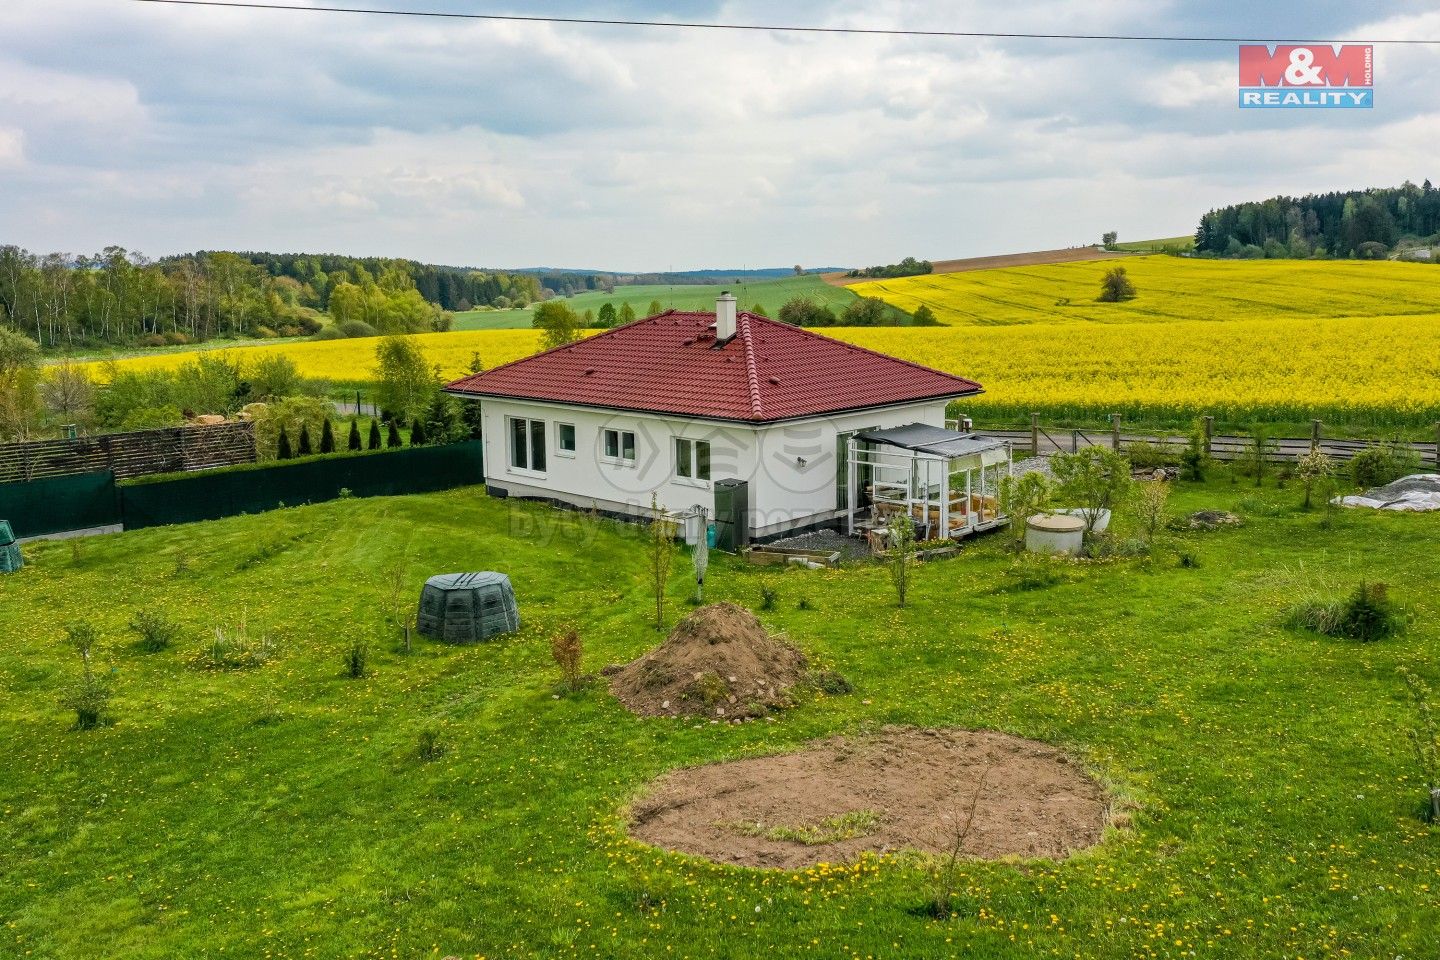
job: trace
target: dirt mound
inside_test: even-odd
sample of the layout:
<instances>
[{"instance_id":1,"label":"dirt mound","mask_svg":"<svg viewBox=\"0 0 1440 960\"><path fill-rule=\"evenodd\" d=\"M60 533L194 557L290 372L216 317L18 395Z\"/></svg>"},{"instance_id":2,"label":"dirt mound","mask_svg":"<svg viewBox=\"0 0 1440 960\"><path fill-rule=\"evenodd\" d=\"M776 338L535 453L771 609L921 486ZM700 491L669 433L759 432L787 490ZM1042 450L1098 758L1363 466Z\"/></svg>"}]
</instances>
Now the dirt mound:
<instances>
[{"instance_id":1,"label":"dirt mound","mask_svg":"<svg viewBox=\"0 0 1440 960\"><path fill-rule=\"evenodd\" d=\"M1182 522L1182 526L1197 530L1215 530L1225 527L1237 527L1243 524L1242 518L1230 512L1214 510L1203 510L1188 515Z\"/></svg>"},{"instance_id":2,"label":"dirt mound","mask_svg":"<svg viewBox=\"0 0 1440 960\"><path fill-rule=\"evenodd\" d=\"M612 672L611 692L634 713L650 716L697 715L728 719L759 716L771 710L791 705L790 688L807 677L807 660L801 652L768 634L754 613L733 604L723 603L699 608L682 621L658 648Z\"/></svg>"},{"instance_id":3,"label":"dirt mound","mask_svg":"<svg viewBox=\"0 0 1440 960\"><path fill-rule=\"evenodd\" d=\"M851 860L864 851L889 852L905 849L946 854L958 841L964 857L1060 858L1099 842L1109 817L1110 801L1105 789L1055 747L997 732L888 728L875 737L827 739L798 752L683 769L663 776L631 810L631 836L659 847L736 865L789 869Z\"/></svg>"}]
</instances>

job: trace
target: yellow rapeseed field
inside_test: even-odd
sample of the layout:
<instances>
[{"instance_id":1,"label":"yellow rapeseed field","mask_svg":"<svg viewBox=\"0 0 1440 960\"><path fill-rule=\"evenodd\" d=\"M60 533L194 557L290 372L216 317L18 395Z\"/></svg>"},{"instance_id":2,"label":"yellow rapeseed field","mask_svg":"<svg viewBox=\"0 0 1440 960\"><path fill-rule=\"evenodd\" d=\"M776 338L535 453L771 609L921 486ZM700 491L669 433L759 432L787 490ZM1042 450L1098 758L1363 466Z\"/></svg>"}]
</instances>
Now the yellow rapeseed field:
<instances>
[{"instance_id":1,"label":"yellow rapeseed field","mask_svg":"<svg viewBox=\"0 0 1440 960\"><path fill-rule=\"evenodd\" d=\"M1138 321L1110 323L1064 322L922 328L837 328L826 332L862 346L971 377L988 391L965 405L983 424L1022 423L1036 410L1050 423L1093 421L1118 411L1130 422L1179 424L1203 412L1240 427L1255 422L1294 424L1316 416L1335 427L1366 433L1405 427L1413 433L1440 421L1440 310L1425 313L1338 317L1292 312L1264 319ZM446 378L462 375L477 351L487 369L539 350L539 334L529 330L489 330L420 335L415 338ZM341 385L360 385L372 379L376 339L286 343L231 352L245 360L275 349L293 358L303 375ZM173 369L195 353L160 354L117 361L122 368ZM1385 264L1323 264L1353 279L1352 268L1374 269ZM1440 292L1440 268L1420 266L1414 268ZM1422 293L1411 290L1409 306L1420 304ZM103 379L106 367L96 363L93 370ZM1279 266L1309 269L1312 263Z\"/></svg>"},{"instance_id":2,"label":"yellow rapeseed field","mask_svg":"<svg viewBox=\"0 0 1440 960\"><path fill-rule=\"evenodd\" d=\"M929 306L943 325L1002 325L1080 321L1111 323L1258 320L1272 319L1440 314L1440 266L1384 261L1205 260L1162 256L1138 256L1121 260L1139 292L1135 299L1120 303L1097 303L1101 277L1116 261L1094 261L1017 267L867 282L850 287L859 295L881 298L911 313L922 304Z\"/></svg>"},{"instance_id":3,"label":"yellow rapeseed field","mask_svg":"<svg viewBox=\"0 0 1440 960\"><path fill-rule=\"evenodd\" d=\"M1115 324L1045 324L984 328L855 328L836 332L856 344L972 377L986 386L986 394L965 403L982 422L1020 422L1037 410L1050 422L1095 419L1116 411L1131 421L1178 422L1205 412L1227 423L1278 422L1293 424L1313 417L1354 428L1427 427L1440 420L1440 315L1347 318Z\"/></svg>"},{"instance_id":4,"label":"yellow rapeseed field","mask_svg":"<svg viewBox=\"0 0 1440 960\"><path fill-rule=\"evenodd\" d=\"M340 340L296 342L222 350L223 354L244 364L272 352L282 352L295 362L302 376L345 385L365 384L372 380L376 362L375 353L379 341L376 337ZM524 329L508 329L427 334L416 335L412 338L447 378L459 377L467 372L474 354L478 352L486 369L535 353L540 345L540 332ZM118 368L128 370L173 370L197 357L201 351L184 351L125 358L114 362ZM108 375L109 363L96 361L84 365L96 379L104 380Z\"/></svg>"}]
</instances>

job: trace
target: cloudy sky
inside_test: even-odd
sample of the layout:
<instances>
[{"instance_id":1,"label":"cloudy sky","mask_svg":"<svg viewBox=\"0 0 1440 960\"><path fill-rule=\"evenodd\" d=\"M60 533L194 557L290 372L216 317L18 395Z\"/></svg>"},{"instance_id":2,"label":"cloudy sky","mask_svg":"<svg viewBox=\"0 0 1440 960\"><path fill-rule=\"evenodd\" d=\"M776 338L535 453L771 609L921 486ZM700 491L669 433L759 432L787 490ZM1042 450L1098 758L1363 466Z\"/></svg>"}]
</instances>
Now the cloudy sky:
<instances>
[{"instance_id":1,"label":"cloudy sky","mask_svg":"<svg viewBox=\"0 0 1440 960\"><path fill-rule=\"evenodd\" d=\"M39 250L92 251L113 243L154 256L200 248L353 253L479 266L556 266L631 270L865 264L916 255L935 259L1091 243L1107 228L1133 240L1188 232L1210 206L1271 195L1440 179L1440 46L1381 46L1376 53L1376 109L1355 111L1237 110L1235 45L849 37L571 26L176 7L117 0L5 0L0 35L0 241ZM341 5L426 10L935 29L1244 36L1275 41L1440 37L1434 3L1110 1L820 0L652 3L645 0L349 0Z\"/></svg>"}]
</instances>

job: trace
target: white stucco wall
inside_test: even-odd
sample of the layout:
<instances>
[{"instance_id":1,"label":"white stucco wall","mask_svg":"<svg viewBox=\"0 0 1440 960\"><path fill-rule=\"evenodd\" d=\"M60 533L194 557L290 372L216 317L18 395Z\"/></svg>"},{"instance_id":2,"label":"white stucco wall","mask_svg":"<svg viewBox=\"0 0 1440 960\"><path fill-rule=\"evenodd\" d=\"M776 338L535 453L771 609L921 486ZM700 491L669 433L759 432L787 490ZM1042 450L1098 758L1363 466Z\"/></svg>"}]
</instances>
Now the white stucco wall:
<instances>
[{"instance_id":1,"label":"white stucco wall","mask_svg":"<svg viewBox=\"0 0 1440 960\"><path fill-rule=\"evenodd\" d=\"M737 478L749 481L753 535L762 536L837 515L837 438L842 432L922 422L944 427L945 402L936 401L760 427L696 419L605 411L540 402L488 399L483 402L486 481L515 495L552 497L585 508L638 513L648 511L653 491L664 508L678 511L699 503L713 510L712 483L677 477L674 437L707 440L711 445L711 480ZM509 419L518 417L546 422L547 465L543 474L511 467ZM635 463L616 463L603 456L602 432L606 429L631 430L637 438ZM577 449L572 457L559 451L557 424L574 424Z\"/></svg>"}]
</instances>

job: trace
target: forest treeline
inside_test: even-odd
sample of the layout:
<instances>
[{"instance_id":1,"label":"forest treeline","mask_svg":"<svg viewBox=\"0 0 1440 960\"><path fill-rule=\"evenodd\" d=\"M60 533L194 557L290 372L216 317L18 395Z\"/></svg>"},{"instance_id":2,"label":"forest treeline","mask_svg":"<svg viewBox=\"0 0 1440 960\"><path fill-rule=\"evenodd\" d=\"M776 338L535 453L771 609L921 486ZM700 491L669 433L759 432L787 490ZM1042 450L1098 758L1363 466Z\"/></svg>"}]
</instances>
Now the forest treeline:
<instances>
[{"instance_id":1,"label":"forest treeline","mask_svg":"<svg viewBox=\"0 0 1440 960\"><path fill-rule=\"evenodd\" d=\"M1420 187L1408 181L1399 187L1311 194L1301 197L1275 197L1264 201L1243 203L1212 210L1202 217L1195 238L1195 251L1201 255L1242 257L1303 258L1318 256L1379 259L1424 246L1440 235L1440 193L1427 178Z\"/></svg>"},{"instance_id":2,"label":"forest treeline","mask_svg":"<svg viewBox=\"0 0 1440 960\"><path fill-rule=\"evenodd\" d=\"M0 323L26 334L46 349L104 345L160 346L215 339L314 335L338 337L445 330L453 319L436 292L441 278L452 274L406 261L203 252L154 261L116 246L93 255L37 254L12 245L0 247ZM470 271L461 289L448 279L447 296L457 296L456 306L465 306L467 295L488 297L494 305L526 305L545 296L538 276Z\"/></svg>"}]
</instances>

